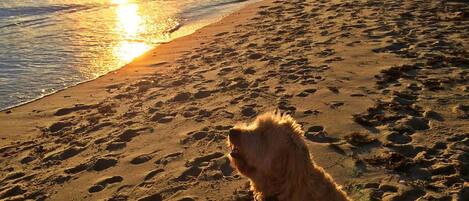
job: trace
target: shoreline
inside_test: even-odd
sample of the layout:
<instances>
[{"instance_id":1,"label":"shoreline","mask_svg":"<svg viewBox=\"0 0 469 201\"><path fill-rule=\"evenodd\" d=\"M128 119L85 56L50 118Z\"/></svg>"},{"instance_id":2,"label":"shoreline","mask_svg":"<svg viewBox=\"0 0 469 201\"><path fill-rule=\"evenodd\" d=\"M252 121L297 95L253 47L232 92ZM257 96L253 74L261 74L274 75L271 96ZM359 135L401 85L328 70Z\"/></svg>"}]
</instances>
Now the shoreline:
<instances>
[{"instance_id":1,"label":"shoreline","mask_svg":"<svg viewBox=\"0 0 469 201\"><path fill-rule=\"evenodd\" d=\"M78 85L85 84L87 83L95 80L119 70L125 67L126 66L131 65L134 61L135 60L141 57L145 54L151 51L152 51L160 45L168 43L178 38L184 37L190 35L194 33L198 30L210 25L216 23L220 21L224 18L232 14L229 14L225 16L220 16L219 19L212 22L206 25L200 27L194 30L181 30L185 26L178 25L178 26L172 29L176 29L167 31L172 35L177 35L172 39L168 41L160 42L157 43L157 46L153 47L149 50L141 55L135 58L130 62L114 70L110 71L105 74L104 74L92 79L83 81L75 84L55 91L36 98L32 99L28 101L24 102L1 109L0 108L0 113L2 112L6 112L9 110L19 107L52 95L61 91L66 90L70 88L72 88ZM261 0L255 0L252 2L246 2L246 5L241 5L239 9L235 9L230 13L238 12L244 7L249 5L260 1Z\"/></svg>"},{"instance_id":2,"label":"shoreline","mask_svg":"<svg viewBox=\"0 0 469 201\"><path fill-rule=\"evenodd\" d=\"M192 48L180 48L179 44L187 41L191 42L193 46L197 46L199 39L194 39L197 37L210 37L211 33L206 29L217 31L217 27L221 27L226 23L221 21L228 21L232 23L240 24L233 19L229 20L223 20L232 18L236 15L240 15L241 10L250 10L261 2L253 2L247 5L227 16L215 22L202 27L187 35L180 36L168 42L163 43L135 58L130 63L125 65L120 68L92 80L86 81L35 100L12 108L0 111L0 119L18 115L19 116L28 118L33 113L39 114L39 116L44 116L43 111L49 110L47 116L52 116L53 111L62 107L72 107L76 104L90 104L108 97L106 89L99 86L106 85L112 85L121 82L130 80L134 81L144 76L159 71L164 72L172 69L166 69L167 65L167 61L159 59L151 58L165 55L166 57L175 58ZM176 54L171 52L166 46L177 47L182 50ZM93 97L93 90L100 90L100 97ZM64 99L69 99L75 96L74 104L66 103L69 101ZM19 137L10 141L4 140L0 145L23 138ZM49 105L45 107L44 103L57 103L52 107ZM7 125L12 124L7 121L2 123ZM139 73L138 70L145 71L144 73ZM155 64L162 63L155 68ZM126 76L123 80L121 75ZM16 112L20 112L20 114L13 114ZM174 59L170 60L170 62L174 62ZM157 55L161 52L161 55ZM131 69L135 68L139 70ZM7 137L13 137L9 135Z\"/></svg>"},{"instance_id":3,"label":"shoreline","mask_svg":"<svg viewBox=\"0 0 469 201\"><path fill-rule=\"evenodd\" d=\"M448 1L443 8L438 2L416 1L395 2L390 0L380 3L348 1L265 1L251 4L217 22L151 50L115 72L14 109L8 114L0 111L0 187L0 199L95 200L248 200L253 198L247 184L248 180L231 168L226 155L229 151L226 145L227 131L235 124L251 121L259 114L277 109L292 115L305 131L305 140L313 160L334 178L354 200L446 200L467 198L469 190L467 181L469 126L469 70L467 29L465 12L469 4Z\"/></svg>"}]
</instances>

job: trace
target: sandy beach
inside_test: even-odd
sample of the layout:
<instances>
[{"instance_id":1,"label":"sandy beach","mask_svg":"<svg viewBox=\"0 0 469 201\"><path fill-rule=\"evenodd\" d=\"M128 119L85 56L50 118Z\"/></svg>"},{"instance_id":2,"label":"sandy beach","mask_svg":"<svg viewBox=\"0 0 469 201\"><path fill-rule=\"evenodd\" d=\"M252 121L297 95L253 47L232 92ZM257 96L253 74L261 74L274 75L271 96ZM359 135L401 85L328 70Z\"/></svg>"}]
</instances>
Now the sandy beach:
<instances>
[{"instance_id":1,"label":"sandy beach","mask_svg":"<svg viewBox=\"0 0 469 201\"><path fill-rule=\"evenodd\" d=\"M248 122L259 114L277 109L290 114L303 126L311 156L356 200L469 200L469 3L462 1L415 0L353 1L324 0L320 1L265 1L251 4L219 21L189 35L158 46L117 71L24 105L0 112L0 200L185 200L252 200L247 179L232 169L226 156L228 149L226 145L227 131L236 123Z\"/></svg>"}]
</instances>

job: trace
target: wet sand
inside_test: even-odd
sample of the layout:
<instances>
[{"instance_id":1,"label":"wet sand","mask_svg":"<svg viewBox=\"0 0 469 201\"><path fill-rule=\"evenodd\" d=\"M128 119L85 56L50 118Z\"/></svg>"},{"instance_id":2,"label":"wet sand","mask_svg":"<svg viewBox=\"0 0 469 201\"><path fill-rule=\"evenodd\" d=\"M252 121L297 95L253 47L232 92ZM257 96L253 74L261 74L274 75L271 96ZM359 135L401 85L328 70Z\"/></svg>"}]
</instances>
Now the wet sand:
<instances>
[{"instance_id":1,"label":"wet sand","mask_svg":"<svg viewBox=\"0 0 469 201\"><path fill-rule=\"evenodd\" d=\"M233 124L250 120L258 114L276 109L289 113L303 125L311 155L355 200L467 200L469 195L469 57L468 52L469 4L459 1L327 1L265 1L250 5L231 15L190 35L159 46L121 69L90 82L82 84L22 106L0 113L0 199L17 200L250 200L247 180L231 168L225 155L228 151L225 143L227 131Z\"/></svg>"}]
</instances>

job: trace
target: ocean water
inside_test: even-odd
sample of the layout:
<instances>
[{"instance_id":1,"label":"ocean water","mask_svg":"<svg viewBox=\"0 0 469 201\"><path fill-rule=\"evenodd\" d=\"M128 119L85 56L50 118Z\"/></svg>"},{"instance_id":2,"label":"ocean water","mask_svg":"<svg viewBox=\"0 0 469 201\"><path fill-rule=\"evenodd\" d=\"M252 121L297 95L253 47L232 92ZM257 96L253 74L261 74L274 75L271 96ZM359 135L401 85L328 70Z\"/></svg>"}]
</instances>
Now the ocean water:
<instances>
[{"instance_id":1,"label":"ocean water","mask_svg":"<svg viewBox=\"0 0 469 201\"><path fill-rule=\"evenodd\" d=\"M41 97L67 87L72 86L84 81L90 80L117 69L130 62L136 57L140 55L161 43L191 33L197 29L214 22L235 11L251 1L234 0L61 0L0 0L0 110L12 107Z\"/></svg>"}]
</instances>

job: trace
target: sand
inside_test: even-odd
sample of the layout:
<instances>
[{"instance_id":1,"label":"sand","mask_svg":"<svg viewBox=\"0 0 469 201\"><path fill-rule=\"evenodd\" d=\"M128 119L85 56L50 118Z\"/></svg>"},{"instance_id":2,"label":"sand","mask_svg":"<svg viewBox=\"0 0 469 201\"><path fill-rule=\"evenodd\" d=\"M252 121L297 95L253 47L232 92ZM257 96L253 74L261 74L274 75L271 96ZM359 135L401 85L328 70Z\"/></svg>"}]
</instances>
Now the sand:
<instances>
[{"instance_id":1,"label":"sand","mask_svg":"<svg viewBox=\"0 0 469 201\"><path fill-rule=\"evenodd\" d=\"M0 113L0 200L250 200L247 180L231 168L226 157L228 150L225 143L228 129L236 123L249 121L258 114L276 109L292 114L307 132L306 139L314 160L333 176L355 200L469 200L469 52L469 4L462 1L390 1L323 1L264 1L250 5L231 15L190 35L159 46L117 71L33 102Z\"/></svg>"}]
</instances>

